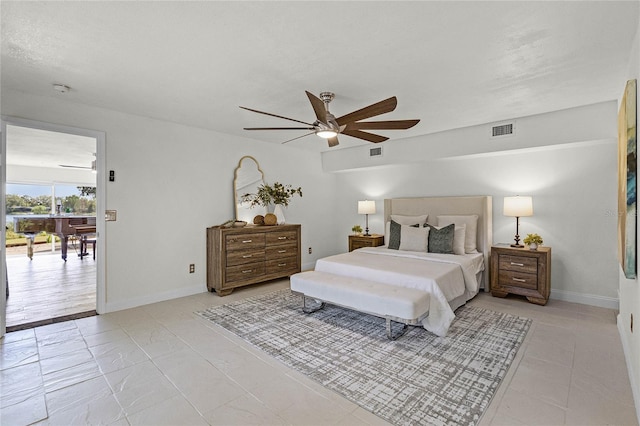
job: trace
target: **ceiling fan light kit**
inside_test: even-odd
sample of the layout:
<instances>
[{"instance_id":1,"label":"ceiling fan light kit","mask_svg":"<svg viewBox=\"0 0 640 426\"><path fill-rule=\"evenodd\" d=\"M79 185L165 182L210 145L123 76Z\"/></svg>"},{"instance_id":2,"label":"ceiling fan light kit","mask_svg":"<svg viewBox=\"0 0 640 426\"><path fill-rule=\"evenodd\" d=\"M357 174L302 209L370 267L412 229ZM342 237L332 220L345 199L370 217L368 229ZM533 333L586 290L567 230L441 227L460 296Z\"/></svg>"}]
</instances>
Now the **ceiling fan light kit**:
<instances>
[{"instance_id":1,"label":"ceiling fan light kit","mask_svg":"<svg viewBox=\"0 0 640 426\"><path fill-rule=\"evenodd\" d=\"M421 120L417 119L410 120L360 121L395 110L397 103L397 97L392 97L337 118L329 110L329 103L334 99L335 94L331 92L321 92L319 98L309 92L305 91L316 116L316 120L312 123L286 117L249 108L240 106L240 108L250 111L303 124L309 127L259 127L243 128L247 130L307 130L311 132L283 142L287 143L314 133L321 138L327 139L330 148L339 144L337 135L342 134L374 143L386 142L387 137L363 131L364 130L404 130L414 126Z\"/></svg>"}]
</instances>

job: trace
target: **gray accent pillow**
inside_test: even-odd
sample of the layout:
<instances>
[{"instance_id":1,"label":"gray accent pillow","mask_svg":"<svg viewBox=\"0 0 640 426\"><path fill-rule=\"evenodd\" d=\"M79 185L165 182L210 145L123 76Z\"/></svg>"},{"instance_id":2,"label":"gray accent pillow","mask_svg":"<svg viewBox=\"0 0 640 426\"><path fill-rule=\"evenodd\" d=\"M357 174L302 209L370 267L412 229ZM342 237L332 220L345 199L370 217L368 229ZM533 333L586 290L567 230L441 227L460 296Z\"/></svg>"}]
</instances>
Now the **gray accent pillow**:
<instances>
[{"instance_id":1,"label":"gray accent pillow","mask_svg":"<svg viewBox=\"0 0 640 426\"><path fill-rule=\"evenodd\" d=\"M427 224L426 226L430 228L428 236L428 252L435 253L454 254L453 247L455 225L451 224L447 226L439 228L435 226Z\"/></svg>"},{"instance_id":2,"label":"gray accent pillow","mask_svg":"<svg viewBox=\"0 0 640 426\"><path fill-rule=\"evenodd\" d=\"M402 225L392 220L390 221L389 238L387 248L390 249L399 250L401 241L401 233ZM419 224L410 225L408 226L419 228L420 226Z\"/></svg>"},{"instance_id":3,"label":"gray accent pillow","mask_svg":"<svg viewBox=\"0 0 640 426\"><path fill-rule=\"evenodd\" d=\"M390 224L390 230L389 235L388 248L391 249L398 250L400 245L401 237L401 225L391 219Z\"/></svg>"}]
</instances>

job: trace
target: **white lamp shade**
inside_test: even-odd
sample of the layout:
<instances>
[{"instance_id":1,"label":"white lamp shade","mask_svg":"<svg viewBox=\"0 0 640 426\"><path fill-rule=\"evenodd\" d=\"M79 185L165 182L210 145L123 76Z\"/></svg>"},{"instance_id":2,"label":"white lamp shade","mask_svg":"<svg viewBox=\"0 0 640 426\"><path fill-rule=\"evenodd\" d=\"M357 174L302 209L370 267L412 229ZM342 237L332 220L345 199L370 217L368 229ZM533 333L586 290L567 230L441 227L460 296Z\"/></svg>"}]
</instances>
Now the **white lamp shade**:
<instances>
[{"instance_id":1,"label":"white lamp shade","mask_svg":"<svg viewBox=\"0 0 640 426\"><path fill-rule=\"evenodd\" d=\"M372 201L367 200L363 201L358 201L358 214L376 214L375 201Z\"/></svg>"},{"instance_id":2,"label":"white lamp shade","mask_svg":"<svg viewBox=\"0 0 640 426\"><path fill-rule=\"evenodd\" d=\"M520 217L533 216L532 197L528 196L515 196L513 197L504 197L503 215L507 216Z\"/></svg>"}]
</instances>

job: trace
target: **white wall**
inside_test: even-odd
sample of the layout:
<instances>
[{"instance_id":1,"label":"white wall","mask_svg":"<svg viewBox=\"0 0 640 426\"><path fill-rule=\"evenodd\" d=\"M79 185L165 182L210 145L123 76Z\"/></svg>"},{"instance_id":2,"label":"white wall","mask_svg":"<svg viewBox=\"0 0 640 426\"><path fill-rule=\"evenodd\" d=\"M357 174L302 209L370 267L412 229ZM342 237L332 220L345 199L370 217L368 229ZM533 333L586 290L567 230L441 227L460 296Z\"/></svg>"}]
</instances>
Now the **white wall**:
<instances>
[{"instance_id":1,"label":"white wall","mask_svg":"<svg viewBox=\"0 0 640 426\"><path fill-rule=\"evenodd\" d=\"M534 216L521 218L520 235L536 232L544 238L545 245L552 247L552 298L571 300L600 306L617 307L617 263L616 259L617 195L616 101L518 119L516 135L492 142L488 137L489 126L476 126L408 140L385 142L383 158L374 161L404 163L366 167L369 146L354 148L348 153L323 153L324 169L344 171L338 173L337 226L345 236L354 224L363 224L364 219L356 214L356 201L367 198L377 200L378 213L369 219L372 232L383 233L382 212L384 198L411 196L466 195L493 195L494 227L494 242L512 242L515 234L515 218L502 216L503 197L520 194L533 196Z\"/></svg>"},{"instance_id":2,"label":"white wall","mask_svg":"<svg viewBox=\"0 0 640 426\"><path fill-rule=\"evenodd\" d=\"M625 277L621 267L618 267L619 277L619 285L620 311L617 319L631 381L638 418L640 419L640 282L637 278L629 280ZM636 36L629 63L628 79L640 79L640 25ZM625 82L620 81L620 98L622 98ZM634 332L631 331L631 318L632 314L634 319ZM636 248L636 253L640 253L640 238Z\"/></svg>"},{"instance_id":3,"label":"white wall","mask_svg":"<svg viewBox=\"0 0 640 426\"><path fill-rule=\"evenodd\" d=\"M106 223L106 308L110 311L199 292L206 291L206 244L205 229L234 217L233 180L234 170L243 155L251 155L258 160L268 182L277 181L303 187L304 196L293 200L286 213L288 223L302 223L303 267L311 267L317 258L333 253L335 245L332 215L325 214L334 210L335 175L322 173L319 154L294 148L235 137L197 128L62 101L52 97L39 97L6 90L2 99L3 115L106 132L106 169L115 171L116 180L106 186L106 209L118 210L118 221ZM196 274L188 274L189 263L196 263ZM313 246L313 255L308 255L306 249Z\"/></svg>"}]
</instances>

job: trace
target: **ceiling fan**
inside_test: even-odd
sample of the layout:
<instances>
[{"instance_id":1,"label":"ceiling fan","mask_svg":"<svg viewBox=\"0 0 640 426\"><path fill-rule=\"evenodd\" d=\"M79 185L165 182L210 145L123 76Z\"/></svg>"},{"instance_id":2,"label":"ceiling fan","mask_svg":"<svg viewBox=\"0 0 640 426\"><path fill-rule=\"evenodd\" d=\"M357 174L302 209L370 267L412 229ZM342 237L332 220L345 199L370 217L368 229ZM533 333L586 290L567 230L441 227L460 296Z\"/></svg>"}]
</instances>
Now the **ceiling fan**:
<instances>
[{"instance_id":1,"label":"ceiling fan","mask_svg":"<svg viewBox=\"0 0 640 426\"><path fill-rule=\"evenodd\" d=\"M329 104L336 96L331 92L321 92L319 98L309 92L305 91L317 118L313 123L309 123L295 119L240 106L242 109L307 125L309 127L256 127L244 128L244 130L311 130L310 133L282 142L287 143L314 133L319 137L327 139L330 148L339 144L337 134L342 134L375 143L384 142L390 138L364 131L362 130L399 130L408 129L416 125L421 120L415 119L409 120L359 121L393 111L397 105L397 100L395 96L376 103L337 118L329 112Z\"/></svg>"}]
</instances>

